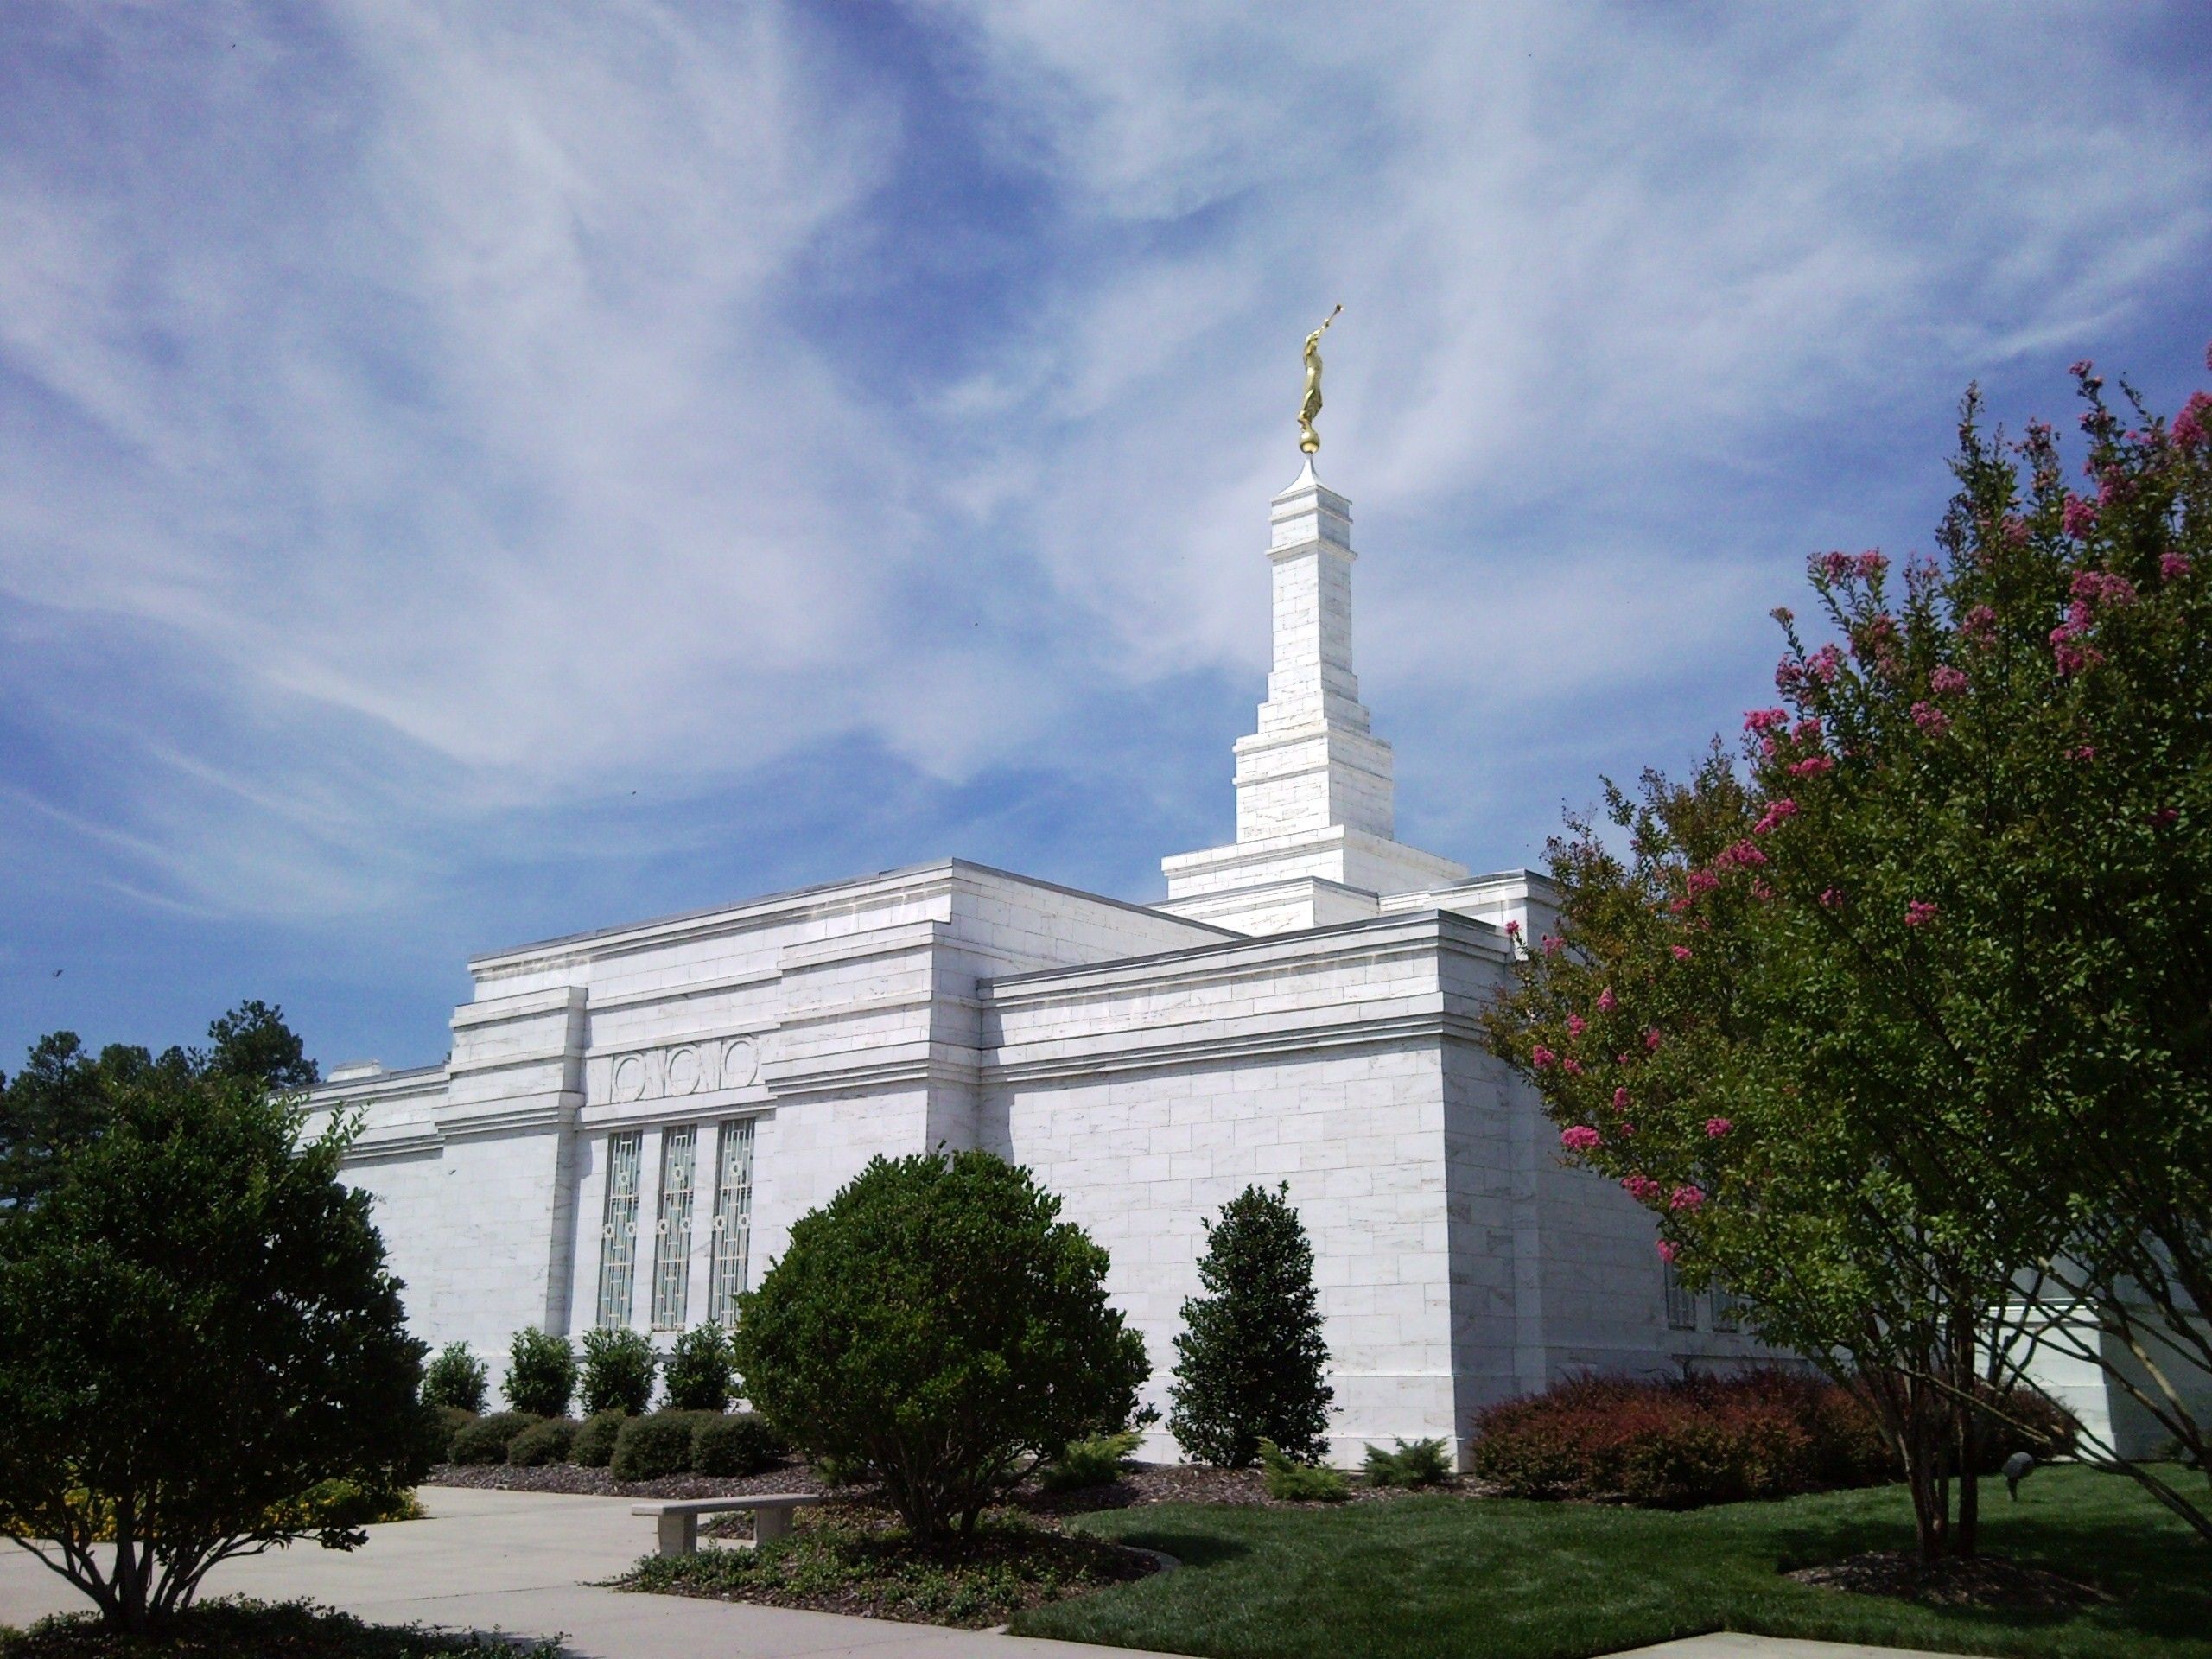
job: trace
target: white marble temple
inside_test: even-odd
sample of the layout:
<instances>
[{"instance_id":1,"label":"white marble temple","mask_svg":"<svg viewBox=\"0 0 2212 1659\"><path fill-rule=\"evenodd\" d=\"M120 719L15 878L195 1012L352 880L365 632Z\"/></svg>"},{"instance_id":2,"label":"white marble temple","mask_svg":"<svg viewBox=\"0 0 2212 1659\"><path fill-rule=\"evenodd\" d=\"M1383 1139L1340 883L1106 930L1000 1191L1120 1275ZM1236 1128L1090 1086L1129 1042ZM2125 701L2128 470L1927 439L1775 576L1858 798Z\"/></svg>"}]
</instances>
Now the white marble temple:
<instances>
[{"instance_id":1,"label":"white marble temple","mask_svg":"<svg viewBox=\"0 0 2212 1659\"><path fill-rule=\"evenodd\" d=\"M607 1321L665 1333L702 1319L776 1258L791 1224L877 1154L980 1146L1029 1166L1112 1255L1111 1294L1146 1337L1163 1406L1182 1301L1194 1292L1203 1220L1249 1182L1285 1182L1313 1236L1336 1394L1332 1455L1355 1463L1370 1442L1441 1435L1463 1454L1479 1406L1586 1369L1666 1374L1758 1353L1701 1299L1669 1301L1648 1217L1611 1185L1565 1166L1533 1094L1483 1053L1473 1020L1508 970L1506 922L1540 933L1552 914L1543 878L1520 869L1485 877L1395 841L1391 749L1372 734L1351 668L1350 509L1308 470L1273 503L1274 665L1255 733L1236 746L1236 841L1166 861L1167 902L1139 906L955 860L492 953L472 961L473 997L454 1011L449 1058L424 1070L337 1069L315 1105L363 1115L349 1173L372 1193L419 1335L499 1358L523 1325L573 1332Z\"/></svg>"}]
</instances>

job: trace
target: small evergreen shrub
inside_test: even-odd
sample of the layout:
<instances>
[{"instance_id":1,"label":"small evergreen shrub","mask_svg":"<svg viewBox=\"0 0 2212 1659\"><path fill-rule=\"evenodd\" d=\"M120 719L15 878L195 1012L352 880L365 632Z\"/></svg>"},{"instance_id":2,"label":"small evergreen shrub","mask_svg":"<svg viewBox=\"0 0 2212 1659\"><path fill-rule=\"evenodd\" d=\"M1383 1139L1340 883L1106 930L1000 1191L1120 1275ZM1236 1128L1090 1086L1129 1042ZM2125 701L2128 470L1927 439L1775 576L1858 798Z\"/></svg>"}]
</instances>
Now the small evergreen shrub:
<instances>
[{"instance_id":1,"label":"small evergreen shrub","mask_svg":"<svg viewBox=\"0 0 2212 1659\"><path fill-rule=\"evenodd\" d=\"M1395 1451L1387 1452L1379 1446L1370 1446L1364 1459L1364 1471L1371 1486L1414 1488L1446 1483L1452 1472L1443 1440L1431 1437L1409 1443L1397 1439Z\"/></svg>"},{"instance_id":2,"label":"small evergreen shrub","mask_svg":"<svg viewBox=\"0 0 2212 1659\"><path fill-rule=\"evenodd\" d=\"M626 1419L617 1435L609 1467L615 1480L641 1483L690 1471L693 1441L697 1427L696 1414L663 1411Z\"/></svg>"},{"instance_id":3,"label":"small evergreen shrub","mask_svg":"<svg viewBox=\"0 0 2212 1659\"><path fill-rule=\"evenodd\" d=\"M1478 1415L1472 1462L1478 1477L1515 1497L1618 1497L1648 1507L1678 1508L1880 1483L1894 1478L1894 1455L1869 1413L1844 1389L1823 1379L1777 1369L1729 1376L1667 1379L1578 1377L1538 1395L1493 1406Z\"/></svg>"},{"instance_id":4,"label":"small evergreen shrub","mask_svg":"<svg viewBox=\"0 0 2212 1659\"><path fill-rule=\"evenodd\" d=\"M577 1370L574 1354L567 1339L530 1326L515 1333L511 1344L510 1367L503 1391L512 1409L540 1417L565 1416L575 1390Z\"/></svg>"},{"instance_id":5,"label":"small evergreen shrub","mask_svg":"<svg viewBox=\"0 0 2212 1659\"><path fill-rule=\"evenodd\" d=\"M729 1407L733 1392L734 1374L728 1335L720 1325L711 1321L679 1334L662 1370L667 1405L671 1409L723 1412Z\"/></svg>"},{"instance_id":6,"label":"small evergreen shrub","mask_svg":"<svg viewBox=\"0 0 2212 1659\"><path fill-rule=\"evenodd\" d=\"M486 1405L487 1382L486 1366L474 1357L465 1342L449 1344L425 1365L421 1395L429 1405L458 1408L471 1414L480 1414Z\"/></svg>"},{"instance_id":7,"label":"small evergreen shrub","mask_svg":"<svg viewBox=\"0 0 2212 1659\"><path fill-rule=\"evenodd\" d=\"M628 1328L600 1328L587 1332L582 1338L582 1408L587 1415L617 1408L636 1414L645 1412L651 1396L657 1358L647 1338Z\"/></svg>"},{"instance_id":8,"label":"small evergreen shrub","mask_svg":"<svg viewBox=\"0 0 2212 1659\"><path fill-rule=\"evenodd\" d=\"M1142 1436L1135 1429L1090 1436L1068 1443L1058 1457L1041 1469L1039 1478L1045 1491L1058 1492L1093 1488L1113 1484L1121 1478L1124 1463L1132 1456Z\"/></svg>"},{"instance_id":9,"label":"small evergreen shrub","mask_svg":"<svg viewBox=\"0 0 2212 1659\"><path fill-rule=\"evenodd\" d=\"M1265 1486L1270 1497L1287 1502L1344 1502L1349 1496L1349 1482L1338 1471L1315 1464L1294 1462L1272 1440L1261 1439L1255 1450L1264 1470Z\"/></svg>"},{"instance_id":10,"label":"small evergreen shrub","mask_svg":"<svg viewBox=\"0 0 2212 1659\"><path fill-rule=\"evenodd\" d=\"M461 1430L478 1420L479 1414L454 1406L438 1406L429 1408L426 1428L434 1462L452 1462L452 1448L455 1438Z\"/></svg>"},{"instance_id":11,"label":"small evergreen shrub","mask_svg":"<svg viewBox=\"0 0 2212 1659\"><path fill-rule=\"evenodd\" d=\"M632 1414L617 1409L592 1414L580 1425L572 1441L569 1454L570 1460L581 1467L606 1468L610 1465L619 1432Z\"/></svg>"},{"instance_id":12,"label":"small evergreen shrub","mask_svg":"<svg viewBox=\"0 0 2212 1659\"><path fill-rule=\"evenodd\" d=\"M568 1461L579 1426L573 1419L556 1418L539 1421L524 1429L508 1444L506 1462L517 1467L538 1467Z\"/></svg>"},{"instance_id":13,"label":"small evergreen shrub","mask_svg":"<svg viewBox=\"0 0 2212 1659\"><path fill-rule=\"evenodd\" d=\"M1198 1269L1205 1294L1185 1302L1167 1427L1180 1446L1195 1460L1230 1468L1249 1467L1264 1438L1294 1460L1316 1461L1326 1449L1325 1427L1332 1391L1325 1378L1328 1358L1313 1276L1313 1252L1296 1211L1288 1203L1287 1184L1273 1193L1253 1185L1224 1207L1219 1221L1206 1223L1208 1245Z\"/></svg>"},{"instance_id":14,"label":"small evergreen shrub","mask_svg":"<svg viewBox=\"0 0 2212 1659\"><path fill-rule=\"evenodd\" d=\"M750 1411L731 1414L699 1412L691 1443L690 1471L705 1476L741 1477L759 1472L773 1465L780 1450L765 1419Z\"/></svg>"},{"instance_id":15,"label":"small evergreen shrub","mask_svg":"<svg viewBox=\"0 0 2212 1659\"><path fill-rule=\"evenodd\" d=\"M518 1411L509 1411L481 1416L460 1429L454 1436L449 1459L456 1465L487 1465L505 1463L512 1441L540 1419L534 1414Z\"/></svg>"}]
</instances>

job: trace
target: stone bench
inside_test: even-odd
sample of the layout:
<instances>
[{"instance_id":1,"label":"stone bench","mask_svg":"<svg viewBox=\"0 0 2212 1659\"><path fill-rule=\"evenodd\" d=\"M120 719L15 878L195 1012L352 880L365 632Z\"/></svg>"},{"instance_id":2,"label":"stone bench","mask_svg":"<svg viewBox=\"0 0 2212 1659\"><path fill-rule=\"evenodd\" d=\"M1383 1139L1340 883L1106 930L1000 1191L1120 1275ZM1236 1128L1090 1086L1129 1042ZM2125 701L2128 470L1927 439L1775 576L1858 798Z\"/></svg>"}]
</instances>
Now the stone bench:
<instances>
[{"instance_id":1,"label":"stone bench","mask_svg":"<svg viewBox=\"0 0 2212 1659\"><path fill-rule=\"evenodd\" d=\"M754 1512L754 1542L764 1543L789 1535L794 1509L821 1503L823 1500L820 1494L749 1494L728 1497L643 1503L633 1505L632 1515L654 1516L658 1520L659 1554L669 1557L696 1554L698 1519L702 1515L747 1510Z\"/></svg>"}]
</instances>

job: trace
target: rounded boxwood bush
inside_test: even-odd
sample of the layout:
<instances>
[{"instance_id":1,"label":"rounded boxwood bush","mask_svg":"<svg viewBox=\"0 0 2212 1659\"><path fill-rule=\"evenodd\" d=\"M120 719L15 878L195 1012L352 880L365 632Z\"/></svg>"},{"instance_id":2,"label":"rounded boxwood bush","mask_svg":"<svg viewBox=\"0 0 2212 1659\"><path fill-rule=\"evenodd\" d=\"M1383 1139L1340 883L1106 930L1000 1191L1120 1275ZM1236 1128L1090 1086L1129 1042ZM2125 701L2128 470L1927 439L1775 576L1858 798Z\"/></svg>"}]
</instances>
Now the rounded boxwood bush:
<instances>
[{"instance_id":1,"label":"rounded boxwood bush","mask_svg":"<svg viewBox=\"0 0 2212 1659\"><path fill-rule=\"evenodd\" d=\"M580 1425L569 1448L569 1459L581 1467L606 1468L610 1465L620 1430L632 1414L617 1408L593 1414Z\"/></svg>"},{"instance_id":2,"label":"rounded boxwood bush","mask_svg":"<svg viewBox=\"0 0 2212 1659\"><path fill-rule=\"evenodd\" d=\"M780 1451L766 1420L754 1412L702 1414L696 1422L692 1442L690 1471L702 1476L740 1477L760 1472L775 1463Z\"/></svg>"},{"instance_id":3,"label":"rounded boxwood bush","mask_svg":"<svg viewBox=\"0 0 2212 1659\"><path fill-rule=\"evenodd\" d=\"M643 1413L649 1403L658 1359L646 1337L628 1328L601 1328L587 1332L582 1338L582 1408L587 1415L609 1409L620 1409L633 1414Z\"/></svg>"},{"instance_id":4,"label":"rounded boxwood bush","mask_svg":"<svg viewBox=\"0 0 2212 1659\"><path fill-rule=\"evenodd\" d=\"M662 1372L670 1408L723 1412L730 1403L734 1381L728 1335L719 1324L711 1321L678 1335Z\"/></svg>"},{"instance_id":5,"label":"rounded boxwood bush","mask_svg":"<svg viewBox=\"0 0 2212 1659\"><path fill-rule=\"evenodd\" d=\"M459 1429L454 1436L449 1459L456 1465L486 1465L505 1463L512 1441L540 1420L535 1414L511 1410L482 1416Z\"/></svg>"},{"instance_id":6,"label":"rounded boxwood bush","mask_svg":"<svg viewBox=\"0 0 2212 1659\"><path fill-rule=\"evenodd\" d=\"M541 1417L565 1416L576 1388L577 1369L574 1353L567 1339L531 1326L515 1333L511 1344L510 1370L503 1389L512 1408Z\"/></svg>"},{"instance_id":7,"label":"rounded boxwood bush","mask_svg":"<svg viewBox=\"0 0 2212 1659\"><path fill-rule=\"evenodd\" d=\"M474 1357L465 1342L450 1343L424 1366L421 1398L429 1405L460 1408L472 1414L481 1413L486 1404L487 1381L485 1365Z\"/></svg>"},{"instance_id":8,"label":"rounded boxwood bush","mask_svg":"<svg viewBox=\"0 0 2212 1659\"><path fill-rule=\"evenodd\" d=\"M573 1419L556 1418L539 1421L524 1429L509 1443L506 1461L511 1465L521 1467L543 1466L567 1461L579 1426Z\"/></svg>"},{"instance_id":9,"label":"rounded boxwood bush","mask_svg":"<svg viewBox=\"0 0 2212 1659\"><path fill-rule=\"evenodd\" d=\"M1027 1172L984 1152L875 1159L829 1204L797 1222L782 1257L741 1305L733 1355L750 1396L779 1433L811 1457L879 1471L890 1503L918 1540L931 1541L954 1520L969 1533L983 1509L1071 1440L1127 1424L1149 1369L1142 1342L1104 1299L1108 1253L1058 1215L1059 1205Z\"/></svg>"},{"instance_id":10,"label":"rounded boxwood bush","mask_svg":"<svg viewBox=\"0 0 2212 1659\"><path fill-rule=\"evenodd\" d=\"M426 1428L435 1462L453 1462L452 1449L455 1439L461 1431L479 1420L479 1413L454 1406L436 1406L429 1408L429 1421Z\"/></svg>"},{"instance_id":11,"label":"rounded boxwood bush","mask_svg":"<svg viewBox=\"0 0 2212 1659\"><path fill-rule=\"evenodd\" d=\"M693 1441L697 1427L696 1413L664 1411L631 1418L623 1423L615 1441L609 1470L614 1479L628 1482L647 1481L690 1471Z\"/></svg>"}]
</instances>

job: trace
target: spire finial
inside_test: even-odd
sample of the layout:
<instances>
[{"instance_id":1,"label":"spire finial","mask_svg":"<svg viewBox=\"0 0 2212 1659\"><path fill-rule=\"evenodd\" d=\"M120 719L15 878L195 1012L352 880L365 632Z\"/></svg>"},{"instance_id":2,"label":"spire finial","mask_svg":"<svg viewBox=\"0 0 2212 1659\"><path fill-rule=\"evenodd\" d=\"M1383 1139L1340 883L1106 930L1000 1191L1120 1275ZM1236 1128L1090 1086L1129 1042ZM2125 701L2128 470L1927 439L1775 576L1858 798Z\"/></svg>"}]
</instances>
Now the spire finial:
<instances>
[{"instance_id":1,"label":"spire finial","mask_svg":"<svg viewBox=\"0 0 2212 1659\"><path fill-rule=\"evenodd\" d=\"M1309 457L1317 452L1321 440L1313 423L1323 406L1321 383L1323 365L1319 347L1322 337L1344 307L1339 302L1322 324L1306 338L1304 351L1306 374L1305 393L1298 422L1300 432L1300 448Z\"/></svg>"}]
</instances>

